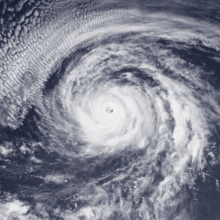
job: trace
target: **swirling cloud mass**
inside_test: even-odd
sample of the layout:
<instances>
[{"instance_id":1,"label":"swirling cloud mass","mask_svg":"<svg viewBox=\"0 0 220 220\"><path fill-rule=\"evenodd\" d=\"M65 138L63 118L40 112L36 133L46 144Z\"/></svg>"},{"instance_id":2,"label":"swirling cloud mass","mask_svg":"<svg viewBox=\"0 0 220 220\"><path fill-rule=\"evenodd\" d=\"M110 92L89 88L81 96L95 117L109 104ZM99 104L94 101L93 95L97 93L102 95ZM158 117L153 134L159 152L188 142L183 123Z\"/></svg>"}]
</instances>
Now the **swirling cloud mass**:
<instances>
[{"instance_id":1,"label":"swirling cloud mass","mask_svg":"<svg viewBox=\"0 0 220 220\"><path fill-rule=\"evenodd\" d=\"M7 3L3 1L0 59L0 85L1 112L0 123L1 128L0 141L1 196L0 219L34 219L137 220L185 220L220 219L219 156L220 97L219 86L220 62L219 23L218 4L214 1L210 2L208 8L204 1L181 4L177 1L163 3L159 1L157 3L136 1L93 2L61 1L21 1Z\"/></svg>"}]
</instances>

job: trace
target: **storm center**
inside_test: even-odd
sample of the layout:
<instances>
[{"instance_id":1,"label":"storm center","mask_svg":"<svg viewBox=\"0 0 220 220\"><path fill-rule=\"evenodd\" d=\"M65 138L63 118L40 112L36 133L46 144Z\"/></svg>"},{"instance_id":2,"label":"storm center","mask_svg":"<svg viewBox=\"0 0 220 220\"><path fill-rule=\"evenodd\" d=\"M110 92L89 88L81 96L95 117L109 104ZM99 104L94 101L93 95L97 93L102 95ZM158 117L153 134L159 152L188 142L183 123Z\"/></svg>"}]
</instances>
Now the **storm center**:
<instances>
[{"instance_id":1,"label":"storm center","mask_svg":"<svg viewBox=\"0 0 220 220\"><path fill-rule=\"evenodd\" d=\"M109 107L107 107L106 111L109 115L110 114L113 112L113 109L110 105Z\"/></svg>"}]
</instances>

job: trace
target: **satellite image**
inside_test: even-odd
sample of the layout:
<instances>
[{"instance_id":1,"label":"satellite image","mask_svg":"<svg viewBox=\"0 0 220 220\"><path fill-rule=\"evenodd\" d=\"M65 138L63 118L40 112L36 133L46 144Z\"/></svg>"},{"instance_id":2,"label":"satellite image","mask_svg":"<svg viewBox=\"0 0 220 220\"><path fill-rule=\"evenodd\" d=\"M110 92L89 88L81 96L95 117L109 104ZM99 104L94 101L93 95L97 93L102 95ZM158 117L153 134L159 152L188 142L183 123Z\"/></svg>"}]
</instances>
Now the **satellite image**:
<instances>
[{"instance_id":1,"label":"satellite image","mask_svg":"<svg viewBox=\"0 0 220 220\"><path fill-rule=\"evenodd\" d=\"M154 0L0 0L0 220L220 220L220 0Z\"/></svg>"}]
</instances>

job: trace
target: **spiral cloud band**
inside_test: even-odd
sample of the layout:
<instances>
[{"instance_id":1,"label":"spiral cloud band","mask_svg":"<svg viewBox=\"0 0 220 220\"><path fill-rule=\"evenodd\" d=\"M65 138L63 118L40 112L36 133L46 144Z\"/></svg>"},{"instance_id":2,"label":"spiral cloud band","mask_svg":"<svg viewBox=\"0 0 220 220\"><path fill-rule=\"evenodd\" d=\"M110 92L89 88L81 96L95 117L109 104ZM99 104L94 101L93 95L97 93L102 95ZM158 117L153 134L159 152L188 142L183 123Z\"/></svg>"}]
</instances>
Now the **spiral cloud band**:
<instances>
[{"instance_id":1,"label":"spiral cloud band","mask_svg":"<svg viewBox=\"0 0 220 220\"><path fill-rule=\"evenodd\" d=\"M220 51L218 15L209 18L210 11L195 2L190 7L201 7L199 12L192 14L176 14L175 10L162 9L151 2L144 3L136 1L130 1L126 7L123 2L80 3L73 1L58 1L42 6L43 2L39 1L30 12L23 16L15 29L15 36L2 41L0 78L1 118L0 154L2 174L0 178L2 191L0 210L0 219L37 219L134 220L161 220L220 219L220 213L218 209L220 202L219 184L220 177L217 171L219 167L219 136L220 96L218 84L220 67L219 49ZM186 10L186 6L174 1L173 8ZM26 15L31 17L32 26L23 24ZM16 11L22 5L20 1L11 11ZM212 7L219 6L213 3Z\"/></svg>"}]
</instances>

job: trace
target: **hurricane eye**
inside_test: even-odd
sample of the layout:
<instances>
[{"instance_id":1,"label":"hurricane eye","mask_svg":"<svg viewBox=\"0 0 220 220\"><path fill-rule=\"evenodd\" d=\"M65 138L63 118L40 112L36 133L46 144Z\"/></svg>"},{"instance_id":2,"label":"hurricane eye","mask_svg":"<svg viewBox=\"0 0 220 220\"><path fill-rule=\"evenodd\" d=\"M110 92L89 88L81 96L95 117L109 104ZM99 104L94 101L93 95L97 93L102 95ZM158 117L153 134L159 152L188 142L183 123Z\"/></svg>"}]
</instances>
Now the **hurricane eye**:
<instances>
[{"instance_id":1,"label":"hurricane eye","mask_svg":"<svg viewBox=\"0 0 220 220\"><path fill-rule=\"evenodd\" d=\"M109 114L112 114L114 110L111 106L110 106L106 108L106 112Z\"/></svg>"}]
</instances>

